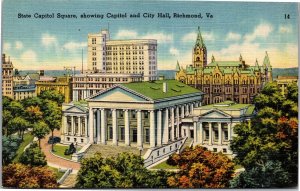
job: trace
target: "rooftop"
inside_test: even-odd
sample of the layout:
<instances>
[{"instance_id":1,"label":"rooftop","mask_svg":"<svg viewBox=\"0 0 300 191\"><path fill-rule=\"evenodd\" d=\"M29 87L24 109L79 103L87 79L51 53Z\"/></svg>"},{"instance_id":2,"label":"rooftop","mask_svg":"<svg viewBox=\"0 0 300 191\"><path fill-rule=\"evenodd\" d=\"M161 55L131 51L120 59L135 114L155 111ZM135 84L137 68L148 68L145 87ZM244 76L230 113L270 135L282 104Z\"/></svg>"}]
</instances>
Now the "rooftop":
<instances>
[{"instance_id":1,"label":"rooftop","mask_svg":"<svg viewBox=\"0 0 300 191\"><path fill-rule=\"evenodd\" d=\"M125 87L141 94L154 100L162 99L167 98L197 93L202 93L202 92L194 88L180 82L176 80L157 80L159 81L139 82L135 82L121 85ZM167 85L167 91L163 93L163 85L164 81Z\"/></svg>"},{"instance_id":2,"label":"rooftop","mask_svg":"<svg viewBox=\"0 0 300 191\"><path fill-rule=\"evenodd\" d=\"M199 109L211 109L215 108L221 110L238 110L246 108L252 106L251 104L239 104L232 101L225 101L223 102L222 102L214 104L203 106L199 107Z\"/></svg>"}]
</instances>

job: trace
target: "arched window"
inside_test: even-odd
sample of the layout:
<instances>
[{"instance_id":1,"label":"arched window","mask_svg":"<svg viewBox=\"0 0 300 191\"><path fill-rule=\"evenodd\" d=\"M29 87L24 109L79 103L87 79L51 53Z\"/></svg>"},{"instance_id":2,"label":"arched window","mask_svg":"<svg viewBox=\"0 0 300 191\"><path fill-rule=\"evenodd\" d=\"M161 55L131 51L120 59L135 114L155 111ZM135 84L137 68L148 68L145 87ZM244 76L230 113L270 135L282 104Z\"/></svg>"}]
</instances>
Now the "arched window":
<instances>
[{"instance_id":1,"label":"arched window","mask_svg":"<svg viewBox=\"0 0 300 191\"><path fill-rule=\"evenodd\" d=\"M200 58L198 57L197 56L196 61L200 61Z\"/></svg>"}]
</instances>

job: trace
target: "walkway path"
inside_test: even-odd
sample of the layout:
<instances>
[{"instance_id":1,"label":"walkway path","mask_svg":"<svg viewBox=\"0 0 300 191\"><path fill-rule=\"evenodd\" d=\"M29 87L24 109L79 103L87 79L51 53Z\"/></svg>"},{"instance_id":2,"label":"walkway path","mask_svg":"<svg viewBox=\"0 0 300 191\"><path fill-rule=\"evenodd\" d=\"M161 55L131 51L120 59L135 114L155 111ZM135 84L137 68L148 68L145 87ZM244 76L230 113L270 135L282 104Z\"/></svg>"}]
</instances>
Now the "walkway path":
<instances>
[{"instance_id":1,"label":"walkway path","mask_svg":"<svg viewBox=\"0 0 300 191\"><path fill-rule=\"evenodd\" d=\"M80 169L80 164L75 162L70 161L62 159L57 157L52 154L51 154L50 150L51 148L51 144L48 144L48 138L50 137L51 133L50 134L45 137L45 138L41 140L41 146L42 150L46 156L47 161L49 166L51 166L57 168L72 168L76 171L75 172ZM54 136L60 136L60 132L57 130L54 131Z\"/></svg>"}]
</instances>

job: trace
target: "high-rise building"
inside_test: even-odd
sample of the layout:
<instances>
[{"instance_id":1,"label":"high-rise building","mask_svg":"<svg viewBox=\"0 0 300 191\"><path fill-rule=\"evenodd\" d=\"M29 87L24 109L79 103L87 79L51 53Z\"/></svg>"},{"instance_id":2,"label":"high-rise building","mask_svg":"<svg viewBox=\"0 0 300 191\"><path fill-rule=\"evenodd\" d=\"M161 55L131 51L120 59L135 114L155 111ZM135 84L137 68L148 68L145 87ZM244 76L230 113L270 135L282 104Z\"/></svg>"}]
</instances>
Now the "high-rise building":
<instances>
[{"instance_id":1,"label":"high-rise building","mask_svg":"<svg viewBox=\"0 0 300 191\"><path fill-rule=\"evenodd\" d=\"M12 98L13 98L13 66L12 62L8 59L7 61L6 59L6 55L4 54L2 54L2 95L5 96Z\"/></svg>"},{"instance_id":2,"label":"high-rise building","mask_svg":"<svg viewBox=\"0 0 300 191\"><path fill-rule=\"evenodd\" d=\"M247 65L241 56L235 61L219 61L212 55L211 62L207 65L207 50L199 28L196 42L193 48L193 57L192 64L187 65L185 69L177 63L176 70L176 80L194 87L205 93L203 101L204 105L217 103L225 101L234 101L238 103L244 103L242 104L252 103L254 96L260 92L265 83L272 81L272 68L267 51L262 65L259 65L257 59L254 66Z\"/></svg>"},{"instance_id":3,"label":"high-rise building","mask_svg":"<svg viewBox=\"0 0 300 191\"><path fill-rule=\"evenodd\" d=\"M109 30L103 30L98 33L92 34L88 34L88 57L87 55L88 70L97 73L99 72L115 74L143 74L144 81L155 80L157 75L157 41L152 39L145 39L123 40L111 40L109 36Z\"/></svg>"}]
</instances>

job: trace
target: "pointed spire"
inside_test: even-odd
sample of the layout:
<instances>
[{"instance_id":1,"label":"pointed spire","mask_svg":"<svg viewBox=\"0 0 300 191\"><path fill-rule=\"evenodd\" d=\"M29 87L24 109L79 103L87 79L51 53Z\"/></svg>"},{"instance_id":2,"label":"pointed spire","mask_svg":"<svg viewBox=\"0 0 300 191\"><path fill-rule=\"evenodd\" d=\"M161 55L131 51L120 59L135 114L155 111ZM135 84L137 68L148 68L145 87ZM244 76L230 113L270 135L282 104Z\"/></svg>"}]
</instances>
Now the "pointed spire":
<instances>
[{"instance_id":1,"label":"pointed spire","mask_svg":"<svg viewBox=\"0 0 300 191\"><path fill-rule=\"evenodd\" d=\"M211 60L212 63L215 62L215 58L213 54Z\"/></svg>"},{"instance_id":2,"label":"pointed spire","mask_svg":"<svg viewBox=\"0 0 300 191\"><path fill-rule=\"evenodd\" d=\"M263 63L263 66L267 68L271 67L270 62L267 51L266 50L265 55Z\"/></svg>"},{"instance_id":3,"label":"pointed spire","mask_svg":"<svg viewBox=\"0 0 300 191\"><path fill-rule=\"evenodd\" d=\"M243 60L242 55L240 53L239 61L242 62Z\"/></svg>"},{"instance_id":4,"label":"pointed spire","mask_svg":"<svg viewBox=\"0 0 300 191\"><path fill-rule=\"evenodd\" d=\"M180 66L178 61L177 59L176 71L180 71Z\"/></svg>"},{"instance_id":5,"label":"pointed spire","mask_svg":"<svg viewBox=\"0 0 300 191\"><path fill-rule=\"evenodd\" d=\"M200 26L198 26L198 30L197 39L195 45L195 46L199 46L201 48L205 48L205 46L200 30Z\"/></svg>"},{"instance_id":6,"label":"pointed spire","mask_svg":"<svg viewBox=\"0 0 300 191\"><path fill-rule=\"evenodd\" d=\"M255 70L259 70L260 67L259 66L257 58L256 59L255 66Z\"/></svg>"}]
</instances>

